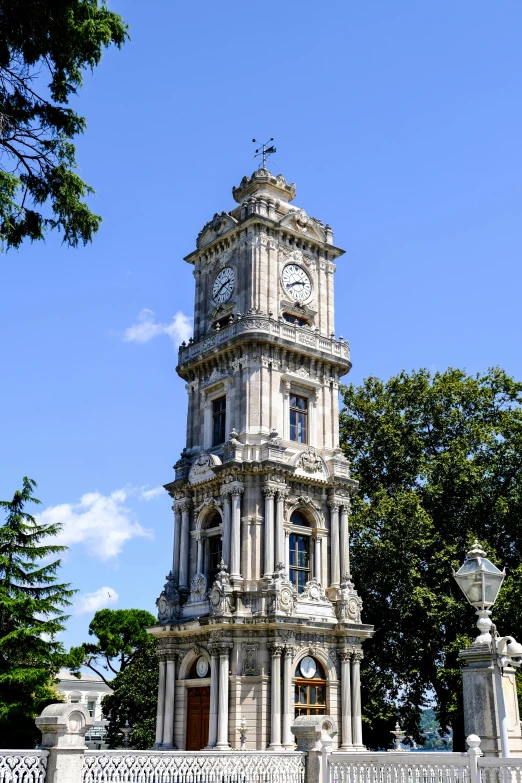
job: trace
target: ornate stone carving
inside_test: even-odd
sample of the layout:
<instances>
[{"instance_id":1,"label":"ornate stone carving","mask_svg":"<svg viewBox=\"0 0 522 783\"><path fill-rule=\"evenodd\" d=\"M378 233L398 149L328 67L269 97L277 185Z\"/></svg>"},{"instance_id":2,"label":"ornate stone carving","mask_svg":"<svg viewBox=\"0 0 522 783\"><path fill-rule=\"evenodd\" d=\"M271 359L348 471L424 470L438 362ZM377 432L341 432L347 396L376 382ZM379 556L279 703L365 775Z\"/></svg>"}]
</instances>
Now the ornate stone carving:
<instances>
[{"instance_id":1,"label":"ornate stone carving","mask_svg":"<svg viewBox=\"0 0 522 783\"><path fill-rule=\"evenodd\" d=\"M162 592L156 601L156 605L158 610L158 620L162 625L170 622L176 622L180 616L180 597L174 581L174 577L171 570L167 576L165 585Z\"/></svg>"},{"instance_id":2,"label":"ornate stone carving","mask_svg":"<svg viewBox=\"0 0 522 783\"><path fill-rule=\"evenodd\" d=\"M197 573L192 579L190 583L190 593L186 603L190 604L204 601L206 597L207 581L205 576L201 573Z\"/></svg>"},{"instance_id":3,"label":"ornate stone carving","mask_svg":"<svg viewBox=\"0 0 522 783\"><path fill-rule=\"evenodd\" d=\"M363 603L361 599L358 595L351 580L349 574L343 575L340 587L340 596L336 603L336 615L339 622L357 623L361 623L361 615Z\"/></svg>"},{"instance_id":4,"label":"ornate stone carving","mask_svg":"<svg viewBox=\"0 0 522 783\"><path fill-rule=\"evenodd\" d=\"M316 603L331 604L328 600L324 589L316 578L311 578L306 584L302 592L298 597L298 602L309 601Z\"/></svg>"},{"instance_id":5,"label":"ornate stone carving","mask_svg":"<svg viewBox=\"0 0 522 783\"><path fill-rule=\"evenodd\" d=\"M277 563L268 590L270 598L268 609L269 613L289 615L293 614L295 609L295 592L292 584L287 576L285 567L283 563Z\"/></svg>"},{"instance_id":6,"label":"ornate stone carving","mask_svg":"<svg viewBox=\"0 0 522 783\"><path fill-rule=\"evenodd\" d=\"M213 465L212 456L206 451L202 450L199 454L197 458L192 467L192 472L196 475L205 474Z\"/></svg>"},{"instance_id":7,"label":"ornate stone carving","mask_svg":"<svg viewBox=\"0 0 522 783\"><path fill-rule=\"evenodd\" d=\"M258 653L259 647L259 643L242 643L243 659L243 668L242 675L250 675L254 676L259 674Z\"/></svg>"},{"instance_id":8,"label":"ornate stone carving","mask_svg":"<svg viewBox=\"0 0 522 783\"><path fill-rule=\"evenodd\" d=\"M322 461L316 453L314 446L309 446L307 450L300 457L297 462L297 467L309 473L323 472L323 465Z\"/></svg>"},{"instance_id":9,"label":"ornate stone carving","mask_svg":"<svg viewBox=\"0 0 522 783\"><path fill-rule=\"evenodd\" d=\"M217 575L209 594L210 608L210 614L213 616L230 616L234 610L233 599L233 590L230 583L230 579L225 562L221 559Z\"/></svg>"}]
</instances>

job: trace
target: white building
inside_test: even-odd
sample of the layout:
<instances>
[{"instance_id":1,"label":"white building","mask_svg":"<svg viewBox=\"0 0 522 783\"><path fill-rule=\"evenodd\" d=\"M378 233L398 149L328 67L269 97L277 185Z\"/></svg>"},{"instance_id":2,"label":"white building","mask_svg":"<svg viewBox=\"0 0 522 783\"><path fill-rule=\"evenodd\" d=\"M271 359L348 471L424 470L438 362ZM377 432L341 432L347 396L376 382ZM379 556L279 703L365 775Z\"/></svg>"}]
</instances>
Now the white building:
<instances>
[{"instance_id":1,"label":"white building","mask_svg":"<svg viewBox=\"0 0 522 783\"><path fill-rule=\"evenodd\" d=\"M103 740L107 723L102 714L102 701L105 696L114 692L99 676L82 673L79 679L66 669L61 669L58 675L59 682L57 688L69 703L79 703L84 705L95 722L86 739L94 742Z\"/></svg>"}]
</instances>

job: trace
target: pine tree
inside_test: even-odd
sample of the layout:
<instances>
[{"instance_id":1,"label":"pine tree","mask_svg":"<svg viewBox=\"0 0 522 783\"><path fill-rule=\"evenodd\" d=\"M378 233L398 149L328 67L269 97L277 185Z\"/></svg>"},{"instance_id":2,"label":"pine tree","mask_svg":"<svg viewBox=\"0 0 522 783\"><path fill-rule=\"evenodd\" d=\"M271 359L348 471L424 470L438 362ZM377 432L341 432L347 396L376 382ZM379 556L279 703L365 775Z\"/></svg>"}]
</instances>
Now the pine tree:
<instances>
[{"instance_id":1,"label":"pine tree","mask_svg":"<svg viewBox=\"0 0 522 783\"><path fill-rule=\"evenodd\" d=\"M40 740L40 734L33 721L47 703L61 699L52 684L59 669L67 660L62 644L56 638L68 618L63 613L75 591L67 584L58 584L56 575L61 561L46 562L50 557L68 548L51 542L59 532L61 525L41 524L25 510L27 504L41 502L31 495L37 483L24 476L22 489L16 491L11 501L0 501L0 506L6 510L6 520L0 528L0 747L31 748Z\"/></svg>"}]
</instances>

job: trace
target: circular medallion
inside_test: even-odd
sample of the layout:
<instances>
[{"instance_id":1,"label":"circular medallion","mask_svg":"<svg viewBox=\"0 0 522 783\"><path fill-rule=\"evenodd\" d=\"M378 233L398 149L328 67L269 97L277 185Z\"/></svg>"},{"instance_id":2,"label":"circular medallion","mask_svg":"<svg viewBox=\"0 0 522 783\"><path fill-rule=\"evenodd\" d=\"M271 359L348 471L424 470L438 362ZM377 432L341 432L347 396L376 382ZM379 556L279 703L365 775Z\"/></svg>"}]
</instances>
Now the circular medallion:
<instances>
[{"instance_id":1,"label":"circular medallion","mask_svg":"<svg viewBox=\"0 0 522 783\"><path fill-rule=\"evenodd\" d=\"M213 606L217 606L219 604L221 595L220 596L220 592L218 589L214 588L211 592L209 597L211 602Z\"/></svg>"},{"instance_id":2,"label":"circular medallion","mask_svg":"<svg viewBox=\"0 0 522 783\"><path fill-rule=\"evenodd\" d=\"M308 679L312 678L316 675L317 669L316 663L312 657L308 656L304 657L300 664L300 669L302 676Z\"/></svg>"},{"instance_id":3,"label":"circular medallion","mask_svg":"<svg viewBox=\"0 0 522 783\"><path fill-rule=\"evenodd\" d=\"M309 593L312 598L319 598L320 594L320 589L316 586L314 585L310 588Z\"/></svg>"},{"instance_id":4,"label":"circular medallion","mask_svg":"<svg viewBox=\"0 0 522 783\"><path fill-rule=\"evenodd\" d=\"M288 295L294 300L303 302L309 298L312 290L312 286L310 278L305 270L296 264L287 264L284 268L282 274L282 285Z\"/></svg>"},{"instance_id":5,"label":"circular medallion","mask_svg":"<svg viewBox=\"0 0 522 783\"><path fill-rule=\"evenodd\" d=\"M288 588L284 588L281 590L280 597L280 601L282 606L286 607L290 605L292 600L292 594L290 589Z\"/></svg>"},{"instance_id":6,"label":"circular medallion","mask_svg":"<svg viewBox=\"0 0 522 783\"><path fill-rule=\"evenodd\" d=\"M213 286L213 299L216 304L223 304L229 300L234 289L235 279L235 275L234 270L230 267L225 267L220 271L215 279Z\"/></svg>"},{"instance_id":7,"label":"circular medallion","mask_svg":"<svg viewBox=\"0 0 522 783\"><path fill-rule=\"evenodd\" d=\"M197 661L196 666L196 672L199 677L202 678L206 676L208 672L209 666L208 660L204 657L200 657Z\"/></svg>"},{"instance_id":8,"label":"circular medallion","mask_svg":"<svg viewBox=\"0 0 522 783\"><path fill-rule=\"evenodd\" d=\"M158 609L160 614L164 614L167 608L167 604L165 599L161 598L158 603Z\"/></svg>"}]
</instances>

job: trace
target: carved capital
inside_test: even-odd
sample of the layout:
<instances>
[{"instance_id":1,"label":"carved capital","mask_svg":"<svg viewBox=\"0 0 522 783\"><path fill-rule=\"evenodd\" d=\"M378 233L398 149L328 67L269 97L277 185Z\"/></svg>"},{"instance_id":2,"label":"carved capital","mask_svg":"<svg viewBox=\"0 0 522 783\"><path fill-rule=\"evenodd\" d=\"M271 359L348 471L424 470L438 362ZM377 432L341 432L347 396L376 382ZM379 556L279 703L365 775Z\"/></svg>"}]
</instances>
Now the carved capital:
<instances>
[{"instance_id":1,"label":"carved capital","mask_svg":"<svg viewBox=\"0 0 522 783\"><path fill-rule=\"evenodd\" d=\"M331 512L338 512L340 507L340 503L336 500L330 500L328 501L328 505L329 507Z\"/></svg>"},{"instance_id":2,"label":"carved capital","mask_svg":"<svg viewBox=\"0 0 522 783\"><path fill-rule=\"evenodd\" d=\"M350 661L352 657L352 651L347 649L343 649L338 651L338 655L341 661L343 662Z\"/></svg>"},{"instance_id":3,"label":"carved capital","mask_svg":"<svg viewBox=\"0 0 522 783\"><path fill-rule=\"evenodd\" d=\"M357 663L359 663L363 660L364 656L363 651L360 649L354 649L353 653L352 654L352 660Z\"/></svg>"},{"instance_id":4,"label":"carved capital","mask_svg":"<svg viewBox=\"0 0 522 783\"><path fill-rule=\"evenodd\" d=\"M265 498L272 498L275 496L276 490L275 488L268 485L267 486L263 486L262 490L264 495L265 495Z\"/></svg>"},{"instance_id":5,"label":"carved capital","mask_svg":"<svg viewBox=\"0 0 522 783\"><path fill-rule=\"evenodd\" d=\"M281 657L282 654L284 649L284 645L276 643L269 643L267 646L270 651L272 658L279 657Z\"/></svg>"},{"instance_id":6,"label":"carved capital","mask_svg":"<svg viewBox=\"0 0 522 783\"><path fill-rule=\"evenodd\" d=\"M296 649L294 646L286 644L284 650L285 648L285 657L291 661L293 661L294 657L296 653Z\"/></svg>"}]
</instances>

